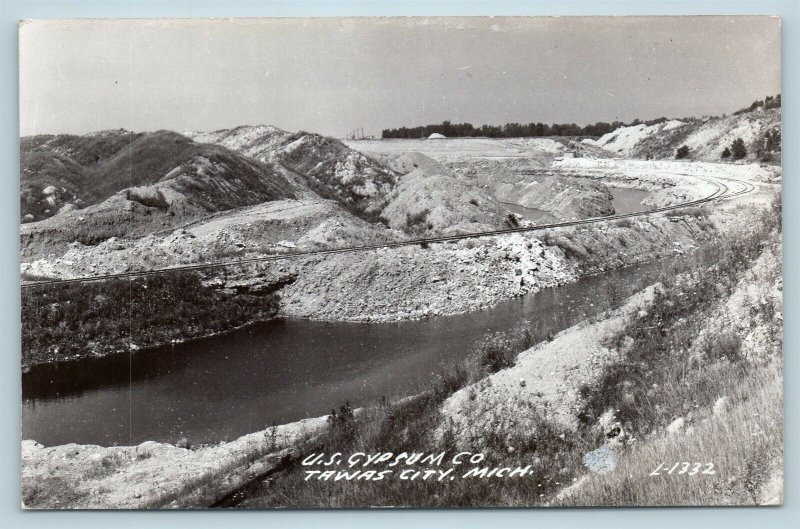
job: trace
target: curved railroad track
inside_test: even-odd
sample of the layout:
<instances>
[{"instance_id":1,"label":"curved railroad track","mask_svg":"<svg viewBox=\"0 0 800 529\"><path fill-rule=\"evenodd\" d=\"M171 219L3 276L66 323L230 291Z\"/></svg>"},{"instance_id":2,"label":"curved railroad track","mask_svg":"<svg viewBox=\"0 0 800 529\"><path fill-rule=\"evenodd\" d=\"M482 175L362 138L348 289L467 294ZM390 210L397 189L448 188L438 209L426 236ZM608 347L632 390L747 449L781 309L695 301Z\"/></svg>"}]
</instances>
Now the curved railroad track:
<instances>
[{"instance_id":1,"label":"curved railroad track","mask_svg":"<svg viewBox=\"0 0 800 529\"><path fill-rule=\"evenodd\" d=\"M285 260L296 258L352 252L359 252L406 246L419 246L514 233L531 232L557 228L585 225L664 213L702 205L714 201L733 198L751 192L755 189L755 185L746 181L725 177L706 178L682 173L671 173L681 176L693 178L713 185L716 189L712 194L696 200L639 212L590 218L579 220L462 234L406 240L395 242L330 249L302 251L234 260L200 263L157 269L63 279L43 280L26 282L21 285L23 289L49 285L101 281L111 279L130 279L166 273L212 269L245 265L254 263Z\"/></svg>"}]
</instances>

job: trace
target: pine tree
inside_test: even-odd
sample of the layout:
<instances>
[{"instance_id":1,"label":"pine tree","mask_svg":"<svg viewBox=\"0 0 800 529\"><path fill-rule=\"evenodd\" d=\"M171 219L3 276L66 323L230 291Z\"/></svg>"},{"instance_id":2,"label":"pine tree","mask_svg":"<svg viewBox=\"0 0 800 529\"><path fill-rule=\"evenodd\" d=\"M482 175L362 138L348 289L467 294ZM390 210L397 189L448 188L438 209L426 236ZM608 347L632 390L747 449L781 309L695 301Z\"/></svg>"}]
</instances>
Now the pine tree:
<instances>
[{"instance_id":1,"label":"pine tree","mask_svg":"<svg viewBox=\"0 0 800 529\"><path fill-rule=\"evenodd\" d=\"M771 152L775 152L780 150L781 146L781 134L780 130L775 130L773 131L768 131L765 136L765 147L767 151Z\"/></svg>"},{"instance_id":2,"label":"pine tree","mask_svg":"<svg viewBox=\"0 0 800 529\"><path fill-rule=\"evenodd\" d=\"M747 156L747 150L743 140L741 138L737 138L732 141L731 147L731 151L733 159L737 160L742 159Z\"/></svg>"}]
</instances>

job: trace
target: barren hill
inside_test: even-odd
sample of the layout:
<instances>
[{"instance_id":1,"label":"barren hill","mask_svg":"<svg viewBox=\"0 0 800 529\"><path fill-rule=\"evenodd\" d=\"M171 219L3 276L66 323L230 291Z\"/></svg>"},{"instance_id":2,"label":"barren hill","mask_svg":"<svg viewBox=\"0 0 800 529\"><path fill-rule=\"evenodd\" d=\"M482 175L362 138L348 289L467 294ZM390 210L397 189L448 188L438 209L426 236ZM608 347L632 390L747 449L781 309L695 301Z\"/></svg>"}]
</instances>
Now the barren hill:
<instances>
[{"instance_id":1,"label":"barren hill","mask_svg":"<svg viewBox=\"0 0 800 529\"><path fill-rule=\"evenodd\" d=\"M268 125L249 126L245 125L230 129L223 129L211 132L187 132L183 134L198 143L209 143L223 146L246 156L261 161L269 161L292 134L276 127Z\"/></svg>"},{"instance_id":2,"label":"barren hill","mask_svg":"<svg viewBox=\"0 0 800 529\"><path fill-rule=\"evenodd\" d=\"M23 215L32 215L32 210L48 217L39 222L24 225L21 230L23 255L28 257L63 251L66 244L75 241L85 244L95 244L111 237L138 236L175 227L183 223L217 212L295 196L292 185L282 176L282 171L270 164L257 162L220 146L196 143L174 132L158 132L141 135L109 156L88 166L81 165L60 154L36 151L25 157L22 170L22 195Z\"/></svg>"},{"instance_id":3,"label":"barren hill","mask_svg":"<svg viewBox=\"0 0 800 529\"><path fill-rule=\"evenodd\" d=\"M683 146L688 148L687 158L710 161L720 161L726 148L730 150L735 139L742 139L746 148L745 160L766 160L780 157L781 107L765 109L758 108L728 116L686 120L672 120L648 126L644 124L622 127L595 140L589 139L583 140L583 144L600 147L619 156L633 158L674 158L678 149ZM769 140L773 134L778 134L777 139Z\"/></svg>"},{"instance_id":4,"label":"barren hill","mask_svg":"<svg viewBox=\"0 0 800 529\"><path fill-rule=\"evenodd\" d=\"M388 196L388 202L382 213L390 227L414 234L423 234L430 231L441 233L461 233L485 231L504 227L509 213L498 204L494 197L474 180L456 176L451 169L422 154L413 152L400 155L389 155L385 158L388 166L402 174L396 187Z\"/></svg>"},{"instance_id":5,"label":"barren hill","mask_svg":"<svg viewBox=\"0 0 800 529\"><path fill-rule=\"evenodd\" d=\"M376 221L385 205L385 195L394 188L397 174L378 162L347 146L338 140L307 132L290 133L272 126L256 126L245 126L208 133L196 132L187 134L199 142L206 142L224 146L259 161L271 161L284 167L293 174L295 183L301 188L308 188L321 197L337 201L353 214L365 220Z\"/></svg>"},{"instance_id":6,"label":"barren hill","mask_svg":"<svg viewBox=\"0 0 800 529\"><path fill-rule=\"evenodd\" d=\"M22 138L21 143L21 213L23 220L28 222L52 216L66 206L66 210L77 209L100 203L123 189L139 186L148 186L163 181L176 179L170 186L203 207L214 210L231 206L236 200L219 196L210 188L211 172L221 181L235 174L244 186L243 191L251 196L242 199L246 203L252 203L254 193L265 199L292 196L292 191L285 179L269 168L253 162L226 149L197 143L179 134L167 130L151 133L135 134L124 132L118 132L77 136L57 136ZM199 172L195 175L206 182L191 183L189 176L193 167ZM223 194L231 192L220 185L218 190Z\"/></svg>"}]
</instances>

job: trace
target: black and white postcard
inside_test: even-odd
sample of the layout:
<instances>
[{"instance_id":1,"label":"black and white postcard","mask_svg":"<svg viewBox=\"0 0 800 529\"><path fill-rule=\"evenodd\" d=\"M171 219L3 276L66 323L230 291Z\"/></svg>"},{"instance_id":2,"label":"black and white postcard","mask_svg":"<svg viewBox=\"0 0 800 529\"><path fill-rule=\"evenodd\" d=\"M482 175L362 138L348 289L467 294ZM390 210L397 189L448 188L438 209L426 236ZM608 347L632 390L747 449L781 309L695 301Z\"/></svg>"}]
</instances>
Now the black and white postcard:
<instances>
[{"instance_id":1,"label":"black and white postcard","mask_svg":"<svg viewBox=\"0 0 800 529\"><path fill-rule=\"evenodd\" d=\"M20 203L22 439L21 458L22 503L25 509L76 509L671 506L778 505L783 502L783 369L781 21L771 16L666 17L447 17L21 20L20 25Z\"/></svg>"}]
</instances>

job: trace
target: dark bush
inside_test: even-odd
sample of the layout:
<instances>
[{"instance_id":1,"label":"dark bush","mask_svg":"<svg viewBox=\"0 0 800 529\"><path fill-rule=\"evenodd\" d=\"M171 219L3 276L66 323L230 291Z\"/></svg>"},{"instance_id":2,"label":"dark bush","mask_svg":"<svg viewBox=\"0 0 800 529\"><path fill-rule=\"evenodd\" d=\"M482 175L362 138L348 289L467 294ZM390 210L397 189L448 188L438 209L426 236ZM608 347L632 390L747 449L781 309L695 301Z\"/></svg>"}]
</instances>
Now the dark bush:
<instances>
[{"instance_id":1,"label":"dark bush","mask_svg":"<svg viewBox=\"0 0 800 529\"><path fill-rule=\"evenodd\" d=\"M737 160L745 158L747 155L747 150L744 142L741 138L737 138L732 141L731 147L731 152L733 159Z\"/></svg>"},{"instance_id":2,"label":"dark bush","mask_svg":"<svg viewBox=\"0 0 800 529\"><path fill-rule=\"evenodd\" d=\"M741 347L741 340L739 336L732 332L728 331L719 334L714 337L714 340L707 343L704 352L709 359L716 360L723 358L734 361L739 359Z\"/></svg>"},{"instance_id":3,"label":"dark bush","mask_svg":"<svg viewBox=\"0 0 800 529\"><path fill-rule=\"evenodd\" d=\"M684 159L688 157L689 153L689 149L687 146L683 145L676 150L675 159Z\"/></svg>"},{"instance_id":4,"label":"dark bush","mask_svg":"<svg viewBox=\"0 0 800 529\"><path fill-rule=\"evenodd\" d=\"M415 214L407 213L406 216L406 227L409 229L413 229L421 225L425 225L428 216L430 212L430 209L425 209Z\"/></svg>"},{"instance_id":5,"label":"dark bush","mask_svg":"<svg viewBox=\"0 0 800 529\"><path fill-rule=\"evenodd\" d=\"M768 152L777 152L781 150L781 144L782 140L781 135L781 131L778 129L772 131L768 131L765 135L765 150Z\"/></svg>"},{"instance_id":6,"label":"dark bush","mask_svg":"<svg viewBox=\"0 0 800 529\"><path fill-rule=\"evenodd\" d=\"M344 405L340 406L339 410L333 409L327 419L330 429L328 434L338 442L349 442L353 440L356 432L356 423L353 409L348 401Z\"/></svg>"},{"instance_id":7,"label":"dark bush","mask_svg":"<svg viewBox=\"0 0 800 529\"><path fill-rule=\"evenodd\" d=\"M781 108L781 94L777 94L775 97L767 96L764 101L764 109L777 108Z\"/></svg>"},{"instance_id":8,"label":"dark bush","mask_svg":"<svg viewBox=\"0 0 800 529\"><path fill-rule=\"evenodd\" d=\"M169 205L161 190L157 189L155 190L134 188L126 191L126 196L128 200L137 202L148 207L154 207L162 209L167 209Z\"/></svg>"}]
</instances>

